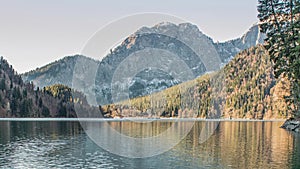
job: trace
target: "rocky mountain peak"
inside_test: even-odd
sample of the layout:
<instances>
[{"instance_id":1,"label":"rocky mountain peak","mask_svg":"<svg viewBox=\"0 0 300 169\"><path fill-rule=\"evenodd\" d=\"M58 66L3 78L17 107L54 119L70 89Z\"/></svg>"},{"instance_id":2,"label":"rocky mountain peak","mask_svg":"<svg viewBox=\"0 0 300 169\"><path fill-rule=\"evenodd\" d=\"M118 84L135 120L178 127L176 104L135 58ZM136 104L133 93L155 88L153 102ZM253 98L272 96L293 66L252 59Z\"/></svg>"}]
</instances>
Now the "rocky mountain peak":
<instances>
[{"instance_id":1,"label":"rocky mountain peak","mask_svg":"<svg viewBox=\"0 0 300 169\"><path fill-rule=\"evenodd\" d=\"M74 73L74 68L77 60L80 59L81 71L75 73L76 77L84 80L85 74L83 73L88 71L90 67L97 66L98 68L96 76L95 83L87 86L73 86L76 89L85 93L94 93L98 96L100 104L106 104L110 103L111 97L111 85L114 75L121 63L130 58L134 54L139 54L141 63L135 60L131 61L129 66L139 68L141 72L132 78L120 79L114 82L118 86L124 88L128 88L131 96L136 97L150 94L183 82L190 79L177 79L174 77L186 77L180 73L184 65L186 70L190 70L194 78L207 72L219 70L221 65L227 63L237 54L243 50L263 42L264 36L258 29L258 25L254 25L242 37L222 43L214 43L212 39L201 32L196 25L189 23L174 24L167 22L163 22L151 27L143 27L127 38L104 58L100 62L80 56L68 57L45 66L41 68L22 75L22 78L26 81L32 81L38 86L42 87L58 83L70 86L72 86L72 80ZM154 69L150 71L146 68L154 61L160 64L161 69ZM180 63L174 62L179 60L183 63Z\"/></svg>"},{"instance_id":2,"label":"rocky mountain peak","mask_svg":"<svg viewBox=\"0 0 300 169\"><path fill-rule=\"evenodd\" d=\"M162 22L158 24L157 24L152 27L143 27L134 33L135 34L145 34L154 33L161 34L176 38L179 36L181 37L190 35L200 37L204 35L199 29L196 25L189 23L181 23L177 25L173 23L167 22Z\"/></svg>"},{"instance_id":3,"label":"rocky mountain peak","mask_svg":"<svg viewBox=\"0 0 300 169\"><path fill-rule=\"evenodd\" d=\"M266 38L266 35L260 32L260 30L258 24L254 24L242 37L231 40L221 43L217 43L215 44L216 48L217 49L221 59L222 59L222 62L227 63L237 54L242 51L249 48L263 43L265 38Z\"/></svg>"},{"instance_id":4,"label":"rocky mountain peak","mask_svg":"<svg viewBox=\"0 0 300 169\"><path fill-rule=\"evenodd\" d=\"M247 48L251 48L249 47L256 45L261 44L263 43L265 38L266 38L265 34L261 33L259 28L258 24L254 24L241 38L242 42L241 40L242 44L243 44L247 46Z\"/></svg>"}]
</instances>

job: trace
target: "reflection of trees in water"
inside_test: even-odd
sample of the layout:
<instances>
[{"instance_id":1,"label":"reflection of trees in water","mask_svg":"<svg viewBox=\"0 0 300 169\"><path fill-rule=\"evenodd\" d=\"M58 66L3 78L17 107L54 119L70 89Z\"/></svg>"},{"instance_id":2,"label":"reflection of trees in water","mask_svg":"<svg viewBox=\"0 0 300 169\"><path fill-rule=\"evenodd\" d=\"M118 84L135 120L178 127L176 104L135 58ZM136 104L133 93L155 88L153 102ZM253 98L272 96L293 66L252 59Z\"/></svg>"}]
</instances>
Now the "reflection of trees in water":
<instances>
[{"instance_id":1,"label":"reflection of trees in water","mask_svg":"<svg viewBox=\"0 0 300 169\"><path fill-rule=\"evenodd\" d=\"M156 121L152 122L134 122L128 121L130 122L109 122L109 124L112 128L121 133L127 136L139 138L143 138L156 136L167 130L169 128L175 123L171 122L160 122Z\"/></svg>"},{"instance_id":2,"label":"reflection of trees in water","mask_svg":"<svg viewBox=\"0 0 300 169\"><path fill-rule=\"evenodd\" d=\"M11 137L11 131L10 122L8 121L3 121L1 122L0 123L0 142L1 144L9 142Z\"/></svg>"},{"instance_id":3,"label":"reflection of trees in water","mask_svg":"<svg viewBox=\"0 0 300 169\"><path fill-rule=\"evenodd\" d=\"M199 137L205 124L213 128L216 122L195 122L195 125L185 139L169 151L151 159L157 159L157 163L164 163L164 157L171 158L172 165L177 166L215 166L212 168L299 168L300 164L300 136L296 134L288 132L279 128L282 122L220 122L218 127L205 143L199 144ZM90 140L84 135L80 135L84 132L78 122L0 122L0 144L4 145L8 144L17 145L20 147L10 147L10 152L7 156L12 158L16 154L26 151L26 149L19 149L28 146L35 153L43 153L45 157L68 156L68 153L77 158L82 158L81 153L86 151L93 152L100 149ZM125 122L109 122L109 125L122 134L133 137L149 137L158 135L171 127L177 122L163 122L155 121L151 123ZM43 151L34 150L38 147L30 147L32 143L43 148ZM97 122L85 122L96 125L94 127L101 127L101 123ZM183 123L177 123L178 127L184 127Z\"/></svg>"},{"instance_id":4,"label":"reflection of trees in water","mask_svg":"<svg viewBox=\"0 0 300 169\"><path fill-rule=\"evenodd\" d=\"M282 123L280 122L221 122L219 126L211 137L207 141L202 144L199 144L199 134L206 122L197 122L190 133L185 140L180 143L177 147L179 149L178 153L185 153L197 159L200 158L201 161L194 162L202 166L205 165L218 165L223 164L222 167L237 168L258 168L256 167L265 168L286 168L294 163L300 163L294 160L292 164L291 158L300 160L299 159L300 148L299 139L295 139L294 135L288 132L279 128ZM299 142L297 146L296 140Z\"/></svg>"},{"instance_id":5,"label":"reflection of trees in water","mask_svg":"<svg viewBox=\"0 0 300 169\"><path fill-rule=\"evenodd\" d=\"M10 141L15 141L15 139L26 138L38 138L42 136L49 137L53 139L58 139L56 138L62 135L63 136L75 136L83 132L79 122L60 122L54 121L40 122L28 121L24 122L10 121L1 121L0 124L1 129L0 132L0 143L6 143Z\"/></svg>"}]
</instances>

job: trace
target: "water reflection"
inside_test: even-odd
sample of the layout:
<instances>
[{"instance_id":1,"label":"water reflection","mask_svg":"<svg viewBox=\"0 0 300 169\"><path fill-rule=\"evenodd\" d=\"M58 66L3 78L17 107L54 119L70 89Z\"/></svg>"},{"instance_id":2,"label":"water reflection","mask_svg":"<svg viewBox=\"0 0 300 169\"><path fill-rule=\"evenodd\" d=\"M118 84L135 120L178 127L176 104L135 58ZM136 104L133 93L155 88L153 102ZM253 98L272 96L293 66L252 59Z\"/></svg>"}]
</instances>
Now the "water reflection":
<instances>
[{"instance_id":1,"label":"water reflection","mask_svg":"<svg viewBox=\"0 0 300 169\"><path fill-rule=\"evenodd\" d=\"M154 122L145 123L129 122L122 122L121 125L118 127L119 122L110 122L108 123L104 122L98 123L100 122L81 122L81 123L87 134L94 142L104 149L110 152L124 157L135 158L143 158L150 157L161 154L171 149L179 143L183 139L186 137L194 125L194 121L159 122ZM119 127L122 126L120 131L116 130L121 128ZM161 124L165 124L158 128ZM121 133L124 132L125 134Z\"/></svg>"},{"instance_id":2,"label":"water reflection","mask_svg":"<svg viewBox=\"0 0 300 169\"><path fill-rule=\"evenodd\" d=\"M114 168L283 168L300 168L300 138L299 134L290 133L279 128L282 122L221 122L212 136L203 143L199 138L205 125L215 126L213 122L196 122L194 126L187 136L177 145L170 150L160 155L148 158L140 159L132 159L118 156L110 153L97 146L85 133L78 122L0 122L0 168L49 168L53 167L58 168ZM172 126L175 122L132 123L134 122L110 122L109 125L119 132L131 137L139 138L155 136L160 134ZM101 122L97 122L96 126L101 127Z\"/></svg>"}]
</instances>

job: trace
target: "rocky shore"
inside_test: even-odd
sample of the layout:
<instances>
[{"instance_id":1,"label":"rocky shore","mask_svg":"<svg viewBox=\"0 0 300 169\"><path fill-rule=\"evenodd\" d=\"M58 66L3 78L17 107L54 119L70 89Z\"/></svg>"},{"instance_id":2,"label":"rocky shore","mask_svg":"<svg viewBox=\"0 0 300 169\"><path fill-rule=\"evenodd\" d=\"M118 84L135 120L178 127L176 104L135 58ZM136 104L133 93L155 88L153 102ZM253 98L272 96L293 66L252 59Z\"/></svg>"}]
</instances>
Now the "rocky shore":
<instances>
[{"instance_id":1,"label":"rocky shore","mask_svg":"<svg viewBox=\"0 0 300 169\"><path fill-rule=\"evenodd\" d=\"M285 123L280 127L287 130L296 132L300 132L300 121L299 119L291 118L287 120L286 119Z\"/></svg>"}]
</instances>

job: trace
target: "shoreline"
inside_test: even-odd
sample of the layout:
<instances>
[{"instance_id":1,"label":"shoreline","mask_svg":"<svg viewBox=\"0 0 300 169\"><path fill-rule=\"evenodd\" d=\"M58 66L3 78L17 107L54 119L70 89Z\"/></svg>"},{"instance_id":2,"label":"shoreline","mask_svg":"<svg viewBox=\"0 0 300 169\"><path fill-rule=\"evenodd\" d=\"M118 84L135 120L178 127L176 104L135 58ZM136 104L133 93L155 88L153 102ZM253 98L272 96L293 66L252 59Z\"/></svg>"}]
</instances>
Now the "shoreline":
<instances>
[{"instance_id":1,"label":"shoreline","mask_svg":"<svg viewBox=\"0 0 300 169\"><path fill-rule=\"evenodd\" d=\"M41 122L46 121L44 122L51 121L59 121L74 122L78 121L79 122L151 122L155 121L166 122L198 122L196 121L202 122L200 121L207 122L218 122L216 121L223 122L284 122L288 119L265 119L261 120L257 119L212 119L192 118L123 118L119 119L107 118L0 118L0 121L22 121L27 122L25 121L32 122Z\"/></svg>"}]
</instances>

